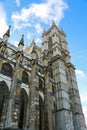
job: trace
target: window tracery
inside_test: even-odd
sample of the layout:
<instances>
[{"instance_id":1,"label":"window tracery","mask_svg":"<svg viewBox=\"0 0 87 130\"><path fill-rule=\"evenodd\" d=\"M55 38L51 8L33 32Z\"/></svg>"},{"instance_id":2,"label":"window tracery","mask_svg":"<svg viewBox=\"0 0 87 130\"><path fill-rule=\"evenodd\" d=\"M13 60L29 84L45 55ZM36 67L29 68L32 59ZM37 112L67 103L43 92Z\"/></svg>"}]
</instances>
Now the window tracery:
<instances>
[{"instance_id":1,"label":"window tracery","mask_svg":"<svg viewBox=\"0 0 87 130\"><path fill-rule=\"evenodd\" d=\"M53 38L49 37L48 42L48 48L50 49L52 46L52 39Z\"/></svg>"},{"instance_id":2,"label":"window tracery","mask_svg":"<svg viewBox=\"0 0 87 130\"><path fill-rule=\"evenodd\" d=\"M2 114L3 116L5 110L7 107L6 108L8 96L8 88L5 82L3 81L1 81L0 84L0 120L1 122Z\"/></svg>"},{"instance_id":3,"label":"window tracery","mask_svg":"<svg viewBox=\"0 0 87 130\"><path fill-rule=\"evenodd\" d=\"M23 71L22 76L22 82L26 84L30 83L29 82L29 76L26 71Z\"/></svg>"},{"instance_id":4,"label":"window tracery","mask_svg":"<svg viewBox=\"0 0 87 130\"><path fill-rule=\"evenodd\" d=\"M13 75L13 71L12 66L8 63L3 63L1 70L2 73L7 76L12 77Z\"/></svg>"},{"instance_id":5,"label":"window tracery","mask_svg":"<svg viewBox=\"0 0 87 130\"><path fill-rule=\"evenodd\" d=\"M19 118L18 127L21 129L25 126L26 122L26 116L27 106L27 102L28 98L27 94L23 88L21 89L20 98L20 111Z\"/></svg>"}]
</instances>

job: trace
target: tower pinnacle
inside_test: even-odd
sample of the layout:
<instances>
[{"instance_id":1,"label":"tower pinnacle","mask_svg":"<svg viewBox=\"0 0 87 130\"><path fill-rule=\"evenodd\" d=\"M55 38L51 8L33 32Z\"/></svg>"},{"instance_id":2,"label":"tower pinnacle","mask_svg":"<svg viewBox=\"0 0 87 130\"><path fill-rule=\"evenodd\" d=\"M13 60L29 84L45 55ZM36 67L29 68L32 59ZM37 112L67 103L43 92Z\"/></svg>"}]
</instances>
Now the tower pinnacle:
<instances>
[{"instance_id":1,"label":"tower pinnacle","mask_svg":"<svg viewBox=\"0 0 87 130\"><path fill-rule=\"evenodd\" d=\"M19 47L20 43L23 47L24 45L24 34L23 34L21 39L18 45Z\"/></svg>"},{"instance_id":2,"label":"tower pinnacle","mask_svg":"<svg viewBox=\"0 0 87 130\"><path fill-rule=\"evenodd\" d=\"M9 37L10 37L10 31L11 25L9 25L9 27L5 34L3 36L4 39L5 35Z\"/></svg>"}]
</instances>

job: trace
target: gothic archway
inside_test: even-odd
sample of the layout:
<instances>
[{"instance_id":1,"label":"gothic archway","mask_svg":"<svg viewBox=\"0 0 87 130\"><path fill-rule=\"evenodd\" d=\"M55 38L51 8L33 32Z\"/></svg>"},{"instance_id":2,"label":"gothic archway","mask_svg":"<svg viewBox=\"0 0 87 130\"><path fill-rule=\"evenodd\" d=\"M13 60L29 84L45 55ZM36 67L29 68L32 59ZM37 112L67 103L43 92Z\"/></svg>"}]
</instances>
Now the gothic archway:
<instances>
[{"instance_id":1,"label":"gothic archway","mask_svg":"<svg viewBox=\"0 0 87 130\"><path fill-rule=\"evenodd\" d=\"M18 126L21 130L26 124L26 119L27 109L27 105L28 97L26 92L22 87L20 95L20 110L19 117Z\"/></svg>"},{"instance_id":2,"label":"gothic archway","mask_svg":"<svg viewBox=\"0 0 87 130\"><path fill-rule=\"evenodd\" d=\"M2 117L5 116L6 116L6 111L8 98L9 96L9 92L7 84L3 81L1 81L0 84L0 122L4 122L3 121Z\"/></svg>"},{"instance_id":3,"label":"gothic archway","mask_svg":"<svg viewBox=\"0 0 87 130\"><path fill-rule=\"evenodd\" d=\"M29 76L27 72L25 71L23 71L22 76L22 82L26 84L29 84Z\"/></svg>"},{"instance_id":4,"label":"gothic archway","mask_svg":"<svg viewBox=\"0 0 87 130\"><path fill-rule=\"evenodd\" d=\"M1 70L1 73L12 78L13 74L13 70L12 66L8 63L3 63Z\"/></svg>"}]
</instances>

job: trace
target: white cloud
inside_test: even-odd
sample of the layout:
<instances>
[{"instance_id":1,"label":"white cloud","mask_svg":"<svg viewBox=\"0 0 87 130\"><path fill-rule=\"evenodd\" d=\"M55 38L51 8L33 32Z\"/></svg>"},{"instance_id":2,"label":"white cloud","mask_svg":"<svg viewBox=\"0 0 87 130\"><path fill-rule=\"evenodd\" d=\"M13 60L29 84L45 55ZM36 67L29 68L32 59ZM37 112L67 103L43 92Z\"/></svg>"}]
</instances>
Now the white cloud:
<instances>
[{"instance_id":1,"label":"white cloud","mask_svg":"<svg viewBox=\"0 0 87 130\"><path fill-rule=\"evenodd\" d=\"M20 0L15 0L16 5L19 6L20 6Z\"/></svg>"},{"instance_id":2,"label":"white cloud","mask_svg":"<svg viewBox=\"0 0 87 130\"><path fill-rule=\"evenodd\" d=\"M6 31L8 27L6 20L6 13L3 7L3 5L4 4L0 3L0 36L1 38Z\"/></svg>"},{"instance_id":3,"label":"white cloud","mask_svg":"<svg viewBox=\"0 0 87 130\"><path fill-rule=\"evenodd\" d=\"M17 47L18 47L19 41L11 39L10 42L11 44L12 42L14 46Z\"/></svg>"},{"instance_id":4,"label":"white cloud","mask_svg":"<svg viewBox=\"0 0 87 130\"><path fill-rule=\"evenodd\" d=\"M19 42L17 41L15 41L13 42L16 47L18 47Z\"/></svg>"},{"instance_id":5,"label":"white cloud","mask_svg":"<svg viewBox=\"0 0 87 130\"><path fill-rule=\"evenodd\" d=\"M28 39L32 38L31 37L31 35L28 31L27 38Z\"/></svg>"},{"instance_id":6,"label":"white cloud","mask_svg":"<svg viewBox=\"0 0 87 130\"><path fill-rule=\"evenodd\" d=\"M38 45L39 44L41 43L41 39L40 38L36 38L35 41Z\"/></svg>"},{"instance_id":7,"label":"white cloud","mask_svg":"<svg viewBox=\"0 0 87 130\"><path fill-rule=\"evenodd\" d=\"M37 23L35 26L36 31L37 33L41 33L43 30L40 25L40 24Z\"/></svg>"},{"instance_id":8,"label":"white cloud","mask_svg":"<svg viewBox=\"0 0 87 130\"><path fill-rule=\"evenodd\" d=\"M83 113L84 113L85 119L86 120L86 124L87 124L87 90L86 90L86 87L85 87L87 83L86 80L87 81L86 77L87 78L86 76L86 73L84 71L81 70L75 70L77 78L79 84L79 88L81 88L79 89L80 90L80 98L81 98L82 108L83 108ZM81 89L81 90L80 89ZM85 91L86 90L86 91Z\"/></svg>"},{"instance_id":9,"label":"white cloud","mask_svg":"<svg viewBox=\"0 0 87 130\"><path fill-rule=\"evenodd\" d=\"M87 106L87 91L83 92L81 94L81 100L83 105Z\"/></svg>"},{"instance_id":10,"label":"white cloud","mask_svg":"<svg viewBox=\"0 0 87 130\"><path fill-rule=\"evenodd\" d=\"M29 32L27 34L27 38L31 43L34 38L34 34Z\"/></svg>"},{"instance_id":11,"label":"white cloud","mask_svg":"<svg viewBox=\"0 0 87 130\"><path fill-rule=\"evenodd\" d=\"M81 70L75 70L76 74L79 78L85 78L85 75L83 71Z\"/></svg>"},{"instance_id":12,"label":"white cloud","mask_svg":"<svg viewBox=\"0 0 87 130\"><path fill-rule=\"evenodd\" d=\"M86 123L87 125L87 91L83 92L82 91L80 95L81 99L81 100L83 111L85 117Z\"/></svg>"},{"instance_id":13,"label":"white cloud","mask_svg":"<svg viewBox=\"0 0 87 130\"><path fill-rule=\"evenodd\" d=\"M86 125L87 127L87 106L83 106L83 112L85 117Z\"/></svg>"},{"instance_id":14,"label":"white cloud","mask_svg":"<svg viewBox=\"0 0 87 130\"><path fill-rule=\"evenodd\" d=\"M40 4L34 3L32 3L29 8L22 8L20 12L17 12L17 11L12 14L12 18L14 25L15 29L19 29L20 23L24 24L23 25L27 23L32 23L34 21L38 20L43 23L48 24L52 22L53 19L58 25L60 21L64 16L64 10L69 7L68 6L63 0L47 0L43 3L38 3Z\"/></svg>"}]
</instances>

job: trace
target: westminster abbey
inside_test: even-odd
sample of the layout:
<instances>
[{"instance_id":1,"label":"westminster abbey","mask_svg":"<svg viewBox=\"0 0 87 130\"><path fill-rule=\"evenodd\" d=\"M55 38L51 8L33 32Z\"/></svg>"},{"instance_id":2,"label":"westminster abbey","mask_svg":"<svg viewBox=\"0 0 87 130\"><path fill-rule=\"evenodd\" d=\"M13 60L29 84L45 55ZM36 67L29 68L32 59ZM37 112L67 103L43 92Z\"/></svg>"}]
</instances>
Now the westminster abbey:
<instances>
[{"instance_id":1,"label":"westminster abbey","mask_svg":"<svg viewBox=\"0 0 87 130\"><path fill-rule=\"evenodd\" d=\"M7 31L0 40L0 130L87 130L81 104L79 92L75 74L75 67L71 62L71 58L66 39L66 35L63 31L59 29L53 21L51 26L49 30L43 32L42 37L42 42L41 47L37 46L34 40L32 41L31 45L23 49L24 45L24 34L19 42L18 47L16 47L12 44L9 43L8 39L10 36L10 25Z\"/></svg>"}]
</instances>

